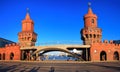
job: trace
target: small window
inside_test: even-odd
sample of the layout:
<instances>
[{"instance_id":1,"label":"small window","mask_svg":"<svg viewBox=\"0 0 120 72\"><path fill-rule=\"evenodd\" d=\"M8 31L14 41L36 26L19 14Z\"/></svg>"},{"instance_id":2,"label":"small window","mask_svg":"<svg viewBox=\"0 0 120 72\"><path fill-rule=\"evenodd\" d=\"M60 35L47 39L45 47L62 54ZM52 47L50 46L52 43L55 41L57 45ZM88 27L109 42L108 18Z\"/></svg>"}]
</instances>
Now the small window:
<instances>
[{"instance_id":1,"label":"small window","mask_svg":"<svg viewBox=\"0 0 120 72\"><path fill-rule=\"evenodd\" d=\"M94 19L92 19L92 24L94 24Z\"/></svg>"},{"instance_id":2,"label":"small window","mask_svg":"<svg viewBox=\"0 0 120 72\"><path fill-rule=\"evenodd\" d=\"M94 33L94 38L96 38L96 35Z\"/></svg>"},{"instance_id":3,"label":"small window","mask_svg":"<svg viewBox=\"0 0 120 72\"><path fill-rule=\"evenodd\" d=\"M92 38L92 34L90 34L90 38Z\"/></svg>"}]
</instances>

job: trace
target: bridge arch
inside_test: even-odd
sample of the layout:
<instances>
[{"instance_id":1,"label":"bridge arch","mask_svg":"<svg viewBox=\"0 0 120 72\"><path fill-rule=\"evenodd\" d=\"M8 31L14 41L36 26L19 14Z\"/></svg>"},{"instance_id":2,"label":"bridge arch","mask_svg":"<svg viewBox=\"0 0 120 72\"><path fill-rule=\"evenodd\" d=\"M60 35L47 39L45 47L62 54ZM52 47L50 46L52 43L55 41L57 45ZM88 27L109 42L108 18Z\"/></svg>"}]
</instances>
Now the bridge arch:
<instances>
[{"instance_id":1,"label":"bridge arch","mask_svg":"<svg viewBox=\"0 0 120 72\"><path fill-rule=\"evenodd\" d=\"M38 53L41 51L60 51L65 52L70 54L72 53L68 51L70 50L58 48L47 47L49 48L42 48L37 50L37 51L33 54Z\"/></svg>"},{"instance_id":2,"label":"bridge arch","mask_svg":"<svg viewBox=\"0 0 120 72\"><path fill-rule=\"evenodd\" d=\"M80 58L82 60L84 59L82 59L77 55L76 54L71 52L65 48L53 47L54 48L50 47L45 48L37 49L37 51L32 54L34 55L35 54L39 54L40 51L47 51L47 52L50 51L61 51L69 54L73 56L73 57ZM46 53L46 52L43 52L43 54Z\"/></svg>"}]
</instances>

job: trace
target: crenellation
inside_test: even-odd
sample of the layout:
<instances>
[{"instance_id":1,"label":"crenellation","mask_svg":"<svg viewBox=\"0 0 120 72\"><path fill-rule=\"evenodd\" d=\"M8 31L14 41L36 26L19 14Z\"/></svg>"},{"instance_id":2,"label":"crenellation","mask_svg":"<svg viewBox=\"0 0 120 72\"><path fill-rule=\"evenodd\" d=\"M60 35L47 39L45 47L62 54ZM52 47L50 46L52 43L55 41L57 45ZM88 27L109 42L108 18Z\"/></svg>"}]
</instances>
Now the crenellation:
<instances>
[{"instance_id":1,"label":"crenellation","mask_svg":"<svg viewBox=\"0 0 120 72\"><path fill-rule=\"evenodd\" d=\"M5 47L8 47L10 45L6 44Z\"/></svg>"},{"instance_id":2,"label":"crenellation","mask_svg":"<svg viewBox=\"0 0 120 72\"><path fill-rule=\"evenodd\" d=\"M16 44L17 43L12 43L12 46L15 46Z\"/></svg>"},{"instance_id":3,"label":"crenellation","mask_svg":"<svg viewBox=\"0 0 120 72\"><path fill-rule=\"evenodd\" d=\"M105 40L102 42L108 44L108 40Z\"/></svg>"},{"instance_id":4,"label":"crenellation","mask_svg":"<svg viewBox=\"0 0 120 72\"><path fill-rule=\"evenodd\" d=\"M20 45L17 43L12 43L10 44L6 44L5 47L9 47L18 46Z\"/></svg>"},{"instance_id":5,"label":"crenellation","mask_svg":"<svg viewBox=\"0 0 120 72\"><path fill-rule=\"evenodd\" d=\"M113 44L113 40L110 40L109 43L112 44Z\"/></svg>"},{"instance_id":6,"label":"crenellation","mask_svg":"<svg viewBox=\"0 0 120 72\"><path fill-rule=\"evenodd\" d=\"M11 47L12 45L13 44L8 44L8 47Z\"/></svg>"}]
</instances>

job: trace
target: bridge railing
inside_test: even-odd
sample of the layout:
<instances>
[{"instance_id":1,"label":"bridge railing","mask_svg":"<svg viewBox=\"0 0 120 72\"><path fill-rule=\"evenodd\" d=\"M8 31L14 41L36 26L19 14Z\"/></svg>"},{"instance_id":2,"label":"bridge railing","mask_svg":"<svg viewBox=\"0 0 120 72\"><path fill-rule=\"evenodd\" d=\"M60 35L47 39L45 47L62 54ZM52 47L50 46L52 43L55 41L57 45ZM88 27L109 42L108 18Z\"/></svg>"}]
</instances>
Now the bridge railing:
<instances>
[{"instance_id":1,"label":"bridge railing","mask_svg":"<svg viewBox=\"0 0 120 72\"><path fill-rule=\"evenodd\" d=\"M42 42L36 42L35 46L36 44L36 46L40 46L53 45L64 45L69 44L74 45L78 44L76 45L83 45L83 42L81 41L53 41L49 42L45 42L41 43Z\"/></svg>"}]
</instances>

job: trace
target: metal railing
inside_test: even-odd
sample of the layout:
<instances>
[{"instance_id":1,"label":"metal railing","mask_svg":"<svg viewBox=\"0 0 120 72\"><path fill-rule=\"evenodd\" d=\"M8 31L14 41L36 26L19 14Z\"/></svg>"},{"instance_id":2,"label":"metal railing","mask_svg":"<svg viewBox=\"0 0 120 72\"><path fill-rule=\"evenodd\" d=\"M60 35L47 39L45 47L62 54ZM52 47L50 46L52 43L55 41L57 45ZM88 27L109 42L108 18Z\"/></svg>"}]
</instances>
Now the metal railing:
<instances>
[{"instance_id":1,"label":"metal railing","mask_svg":"<svg viewBox=\"0 0 120 72\"><path fill-rule=\"evenodd\" d=\"M36 42L35 44L36 46L40 46L53 45L64 45L68 44L73 45L83 45L83 42L81 41L48 41L50 42L46 42L40 43L42 42Z\"/></svg>"}]
</instances>

